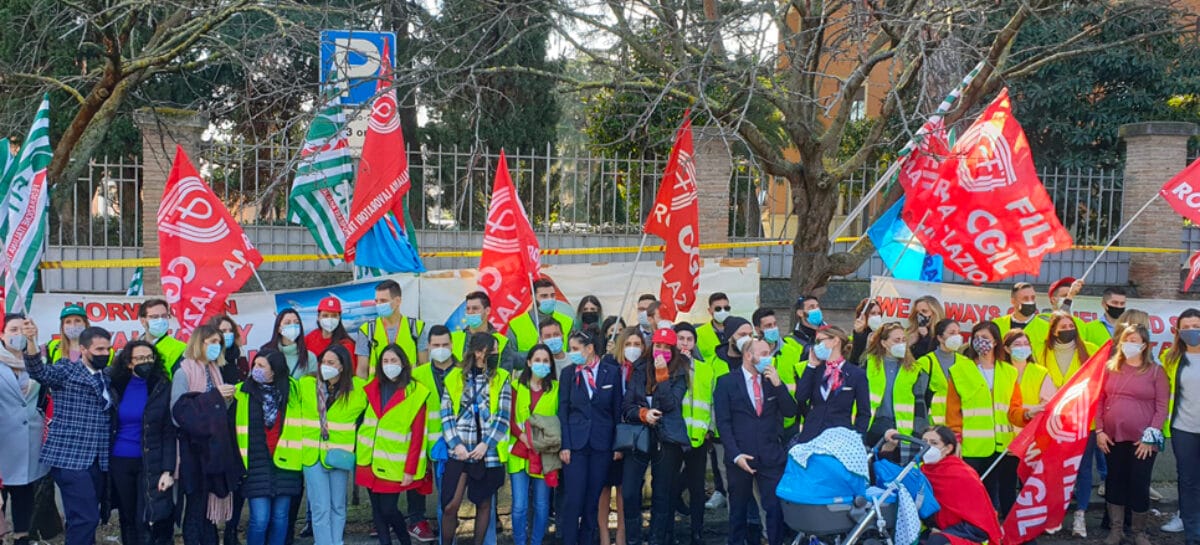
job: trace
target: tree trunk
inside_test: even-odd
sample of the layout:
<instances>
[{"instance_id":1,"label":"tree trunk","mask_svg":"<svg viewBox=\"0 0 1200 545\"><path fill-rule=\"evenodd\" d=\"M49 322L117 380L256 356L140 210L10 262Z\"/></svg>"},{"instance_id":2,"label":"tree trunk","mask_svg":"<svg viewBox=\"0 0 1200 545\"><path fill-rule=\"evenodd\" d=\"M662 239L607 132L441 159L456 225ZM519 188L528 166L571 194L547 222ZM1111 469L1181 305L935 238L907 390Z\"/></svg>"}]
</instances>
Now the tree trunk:
<instances>
[{"instance_id":1,"label":"tree trunk","mask_svg":"<svg viewBox=\"0 0 1200 545\"><path fill-rule=\"evenodd\" d=\"M793 245L793 256L789 289L792 298L810 294L817 295L823 293L830 274L828 229L836 208L837 186L819 166L820 160L804 162L812 167L789 179L792 191L794 211L800 223Z\"/></svg>"}]
</instances>

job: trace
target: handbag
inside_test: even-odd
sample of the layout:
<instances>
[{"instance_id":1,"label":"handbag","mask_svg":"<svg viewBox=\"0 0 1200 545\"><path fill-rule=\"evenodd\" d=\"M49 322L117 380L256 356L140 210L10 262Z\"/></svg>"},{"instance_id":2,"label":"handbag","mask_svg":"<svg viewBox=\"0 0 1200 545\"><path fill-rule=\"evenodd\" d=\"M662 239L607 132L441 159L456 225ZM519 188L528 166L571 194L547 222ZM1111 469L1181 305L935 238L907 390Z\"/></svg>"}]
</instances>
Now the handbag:
<instances>
[{"instance_id":1,"label":"handbag","mask_svg":"<svg viewBox=\"0 0 1200 545\"><path fill-rule=\"evenodd\" d=\"M623 451L629 451L641 453L649 453L650 441L650 431L647 426L640 424L621 423L616 425L614 441L614 450Z\"/></svg>"},{"instance_id":2,"label":"handbag","mask_svg":"<svg viewBox=\"0 0 1200 545\"><path fill-rule=\"evenodd\" d=\"M325 455L325 465L331 468L340 470L351 471L355 469L356 458L354 453L345 449L333 448L327 451Z\"/></svg>"}]
</instances>

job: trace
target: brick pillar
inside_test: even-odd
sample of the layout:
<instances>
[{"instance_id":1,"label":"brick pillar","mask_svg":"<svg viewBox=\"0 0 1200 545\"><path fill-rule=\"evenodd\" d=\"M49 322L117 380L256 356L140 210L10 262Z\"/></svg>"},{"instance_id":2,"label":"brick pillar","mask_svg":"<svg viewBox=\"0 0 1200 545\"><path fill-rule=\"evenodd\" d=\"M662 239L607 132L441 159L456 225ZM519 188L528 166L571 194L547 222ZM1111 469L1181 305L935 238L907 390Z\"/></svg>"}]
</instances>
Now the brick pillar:
<instances>
[{"instance_id":1,"label":"brick pillar","mask_svg":"<svg viewBox=\"0 0 1200 545\"><path fill-rule=\"evenodd\" d=\"M194 163L198 155L202 132L208 127L208 119L194 111L158 108L142 108L134 112L133 119L142 136L143 161L142 166L142 238L143 258L159 257L156 218L163 195L166 182L174 160L177 145L182 146ZM163 295L159 267L146 267L142 272L145 295Z\"/></svg>"},{"instance_id":2,"label":"brick pillar","mask_svg":"<svg viewBox=\"0 0 1200 545\"><path fill-rule=\"evenodd\" d=\"M1189 122L1146 122L1121 125L1119 135L1127 143L1122 198L1122 214L1124 223L1159 192L1163 184L1187 165L1187 143L1189 138L1197 133L1197 125ZM1129 278L1140 297L1175 299L1181 289L1179 255L1172 253L1131 253ZM1162 199L1154 201L1127 229L1119 241L1121 245L1135 247L1181 248L1181 219Z\"/></svg>"},{"instance_id":3,"label":"brick pillar","mask_svg":"<svg viewBox=\"0 0 1200 545\"><path fill-rule=\"evenodd\" d=\"M720 128L713 125L695 129L694 136L694 146L698 194L700 240L702 244L717 243L729 242L730 181L732 173L732 162L729 148ZM706 250L701 252L702 257L723 257L728 255L728 250Z\"/></svg>"}]
</instances>

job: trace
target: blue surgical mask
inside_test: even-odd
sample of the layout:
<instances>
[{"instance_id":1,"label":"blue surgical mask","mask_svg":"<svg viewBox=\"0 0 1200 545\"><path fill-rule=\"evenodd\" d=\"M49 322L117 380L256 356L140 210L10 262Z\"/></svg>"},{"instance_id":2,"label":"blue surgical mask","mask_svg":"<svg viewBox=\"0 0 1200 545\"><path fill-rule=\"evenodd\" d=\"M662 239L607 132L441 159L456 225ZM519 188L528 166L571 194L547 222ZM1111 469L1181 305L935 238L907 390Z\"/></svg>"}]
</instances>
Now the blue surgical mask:
<instances>
[{"instance_id":1,"label":"blue surgical mask","mask_svg":"<svg viewBox=\"0 0 1200 545\"><path fill-rule=\"evenodd\" d=\"M263 369L259 368L252 369L250 374L252 379L261 384L265 384L267 382L265 372Z\"/></svg>"},{"instance_id":2,"label":"blue surgical mask","mask_svg":"<svg viewBox=\"0 0 1200 545\"><path fill-rule=\"evenodd\" d=\"M538 306L539 311L544 314L549 314L553 313L556 307L556 301L553 299L547 299L539 301Z\"/></svg>"},{"instance_id":3,"label":"blue surgical mask","mask_svg":"<svg viewBox=\"0 0 1200 545\"><path fill-rule=\"evenodd\" d=\"M222 350L221 344L208 344L205 348L205 354L207 358L211 363L217 361L221 354Z\"/></svg>"},{"instance_id":4,"label":"blue surgical mask","mask_svg":"<svg viewBox=\"0 0 1200 545\"><path fill-rule=\"evenodd\" d=\"M552 354L558 354L562 352L563 346L563 341L562 337L552 337L544 340L543 342L550 350Z\"/></svg>"},{"instance_id":5,"label":"blue surgical mask","mask_svg":"<svg viewBox=\"0 0 1200 545\"><path fill-rule=\"evenodd\" d=\"M572 351L567 353L568 360L573 364L578 365L582 365L586 363L586 359L582 353L578 351Z\"/></svg>"},{"instance_id":6,"label":"blue surgical mask","mask_svg":"<svg viewBox=\"0 0 1200 545\"><path fill-rule=\"evenodd\" d=\"M282 336L290 341L295 341L300 336L301 328L299 324L290 324L281 326L280 333Z\"/></svg>"},{"instance_id":7,"label":"blue surgical mask","mask_svg":"<svg viewBox=\"0 0 1200 545\"><path fill-rule=\"evenodd\" d=\"M770 328L762 330L763 337L767 342L774 343L778 342L780 337L780 333L778 328Z\"/></svg>"},{"instance_id":8,"label":"blue surgical mask","mask_svg":"<svg viewBox=\"0 0 1200 545\"><path fill-rule=\"evenodd\" d=\"M477 328L483 324L483 318L482 314L471 314L467 313L469 314L465 314L465 321L466 325L470 328Z\"/></svg>"},{"instance_id":9,"label":"blue surgical mask","mask_svg":"<svg viewBox=\"0 0 1200 545\"><path fill-rule=\"evenodd\" d=\"M169 318L155 318L153 319L149 319L147 323L147 331L150 336L155 337L161 337L166 334L169 328Z\"/></svg>"},{"instance_id":10,"label":"blue surgical mask","mask_svg":"<svg viewBox=\"0 0 1200 545\"><path fill-rule=\"evenodd\" d=\"M816 308L807 312L807 320L811 326L819 326L823 324L823 314L820 308Z\"/></svg>"},{"instance_id":11,"label":"blue surgical mask","mask_svg":"<svg viewBox=\"0 0 1200 545\"><path fill-rule=\"evenodd\" d=\"M771 366L773 362L773 358L770 356L764 356L758 360L758 361L755 365L756 370L761 374L765 372L765 370Z\"/></svg>"},{"instance_id":12,"label":"blue surgical mask","mask_svg":"<svg viewBox=\"0 0 1200 545\"><path fill-rule=\"evenodd\" d=\"M223 342L225 348L230 348L234 345L235 337L234 332L223 333Z\"/></svg>"},{"instance_id":13,"label":"blue surgical mask","mask_svg":"<svg viewBox=\"0 0 1200 545\"><path fill-rule=\"evenodd\" d=\"M551 367L549 363L532 363L530 367L533 375L540 379L547 377L550 373Z\"/></svg>"},{"instance_id":14,"label":"blue surgical mask","mask_svg":"<svg viewBox=\"0 0 1200 545\"><path fill-rule=\"evenodd\" d=\"M378 317L382 318L386 318L390 317L393 313L392 307L390 303L377 303L375 306L376 313Z\"/></svg>"},{"instance_id":15,"label":"blue surgical mask","mask_svg":"<svg viewBox=\"0 0 1200 545\"><path fill-rule=\"evenodd\" d=\"M1184 344L1191 347L1200 346L1200 329L1188 329L1184 330L1180 330L1179 333L1180 337Z\"/></svg>"},{"instance_id":16,"label":"blue surgical mask","mask_svg":"<svg viewBox=\"0 0 1200 545\"><path fill-rule=\"evenodd\" d=\"M831 357L832 349L824 343L819 343L813 346L813 355L820 361L827 361Z\"/></svg>"}]
</instances>

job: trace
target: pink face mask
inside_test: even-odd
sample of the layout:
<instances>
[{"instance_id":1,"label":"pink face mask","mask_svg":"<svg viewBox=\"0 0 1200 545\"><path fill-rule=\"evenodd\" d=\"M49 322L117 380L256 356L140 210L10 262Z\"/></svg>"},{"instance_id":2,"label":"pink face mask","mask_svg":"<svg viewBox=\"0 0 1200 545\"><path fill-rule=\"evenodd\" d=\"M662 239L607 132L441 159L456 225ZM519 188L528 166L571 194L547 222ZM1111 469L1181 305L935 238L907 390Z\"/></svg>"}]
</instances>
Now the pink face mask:
<instances>
[{"instance_id":1,"label":"pink face mask","mask_svg":"<svg viewBox=\"0 0 1200 545\"><path fill-rule=\"evenodd\" d=\"M653 351L653 356L656 361L660 358L666 361L669 361L671 357L671 352L668 350L663 350L659 349Z\"/></svg>"}]
</instances>

